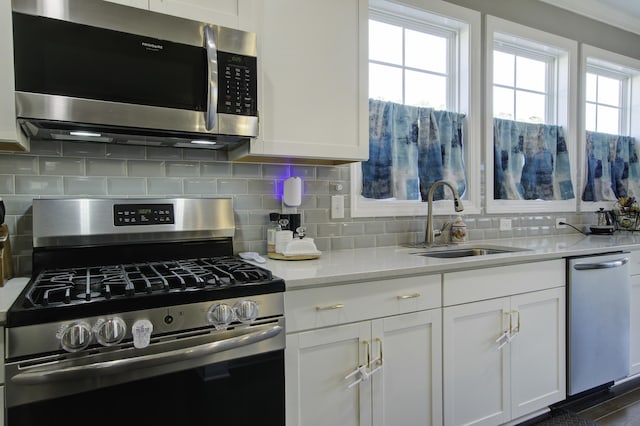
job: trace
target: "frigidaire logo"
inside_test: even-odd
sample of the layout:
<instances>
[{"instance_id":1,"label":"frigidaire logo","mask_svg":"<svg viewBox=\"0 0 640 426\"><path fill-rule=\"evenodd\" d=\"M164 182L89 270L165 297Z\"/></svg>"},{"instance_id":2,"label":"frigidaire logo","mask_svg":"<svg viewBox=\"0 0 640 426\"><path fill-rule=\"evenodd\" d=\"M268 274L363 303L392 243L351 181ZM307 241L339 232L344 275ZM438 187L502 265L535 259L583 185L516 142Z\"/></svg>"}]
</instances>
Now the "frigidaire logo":
<instances>
[{"instance_id":1,"label":"frigidaire logo","mask_svg":"<svg viewBox=\"0 0 640 426\"><path fill-rule=\"evenodd\" d=\"M141 45L146 48L154 50L162 50L164 46L160 45L146 42L141 42Z\"/></svg>"}]
</instances>

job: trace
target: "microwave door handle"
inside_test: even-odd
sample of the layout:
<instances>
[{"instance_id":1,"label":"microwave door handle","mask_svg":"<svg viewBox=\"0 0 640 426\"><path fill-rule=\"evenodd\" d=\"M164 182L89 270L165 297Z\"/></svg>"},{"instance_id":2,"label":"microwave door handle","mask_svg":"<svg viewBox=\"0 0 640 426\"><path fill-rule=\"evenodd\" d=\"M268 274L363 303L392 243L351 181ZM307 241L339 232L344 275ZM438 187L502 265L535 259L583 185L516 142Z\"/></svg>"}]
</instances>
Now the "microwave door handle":
<instances>
[{"instance_id":1,"label":"microwave door handle","mask_svg":"<svg viewBox=\"0 0 640 426\"><path fill-rule=\"evenodd\" d=\"M204 27L205 46L207 57L208 88L207 93L207 109L205 113L205 126L207 131L213 130L216 125L216 120L218 97L218 69L217 46L216 34L215 30L212 26L208 25Z\"/></svg>"}]
</instances>

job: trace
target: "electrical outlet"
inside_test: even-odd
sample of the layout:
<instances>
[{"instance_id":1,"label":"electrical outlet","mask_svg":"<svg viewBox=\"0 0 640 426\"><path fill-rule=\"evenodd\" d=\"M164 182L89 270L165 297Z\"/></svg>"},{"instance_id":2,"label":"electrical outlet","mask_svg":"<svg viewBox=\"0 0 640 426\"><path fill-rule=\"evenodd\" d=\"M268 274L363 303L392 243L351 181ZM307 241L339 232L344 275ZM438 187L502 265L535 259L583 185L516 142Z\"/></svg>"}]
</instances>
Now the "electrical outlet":
<instances>
[{"instance_id":1,"label":"electrical outlet","mask_svg":"<svg viewBox=\"0 0 640 426\"><path fill-rule=\"evenodd\" d=\"M562 223L566 223L566 218L561 217L557 217L556 220L555 225L556 229L561 229L566 228L567 225L565 224L560 224L562 221Z\"/></svg>"},{"instance_id":2,"label":"electrical outlet","mask_svg":"<svg viewBox=\"0 0 640 426\"><path fill-rule=\"evenodd\" d=\"M332 195L331 198L331 218L334 219L344 218L344 195Z\"/></svg>"},{"instance_id":3,"label":"electrical outlet","mask_svg":"<svg viewBox=\"0 0 640 426\"><path fill-rule=\"evenodd\" d=\"M502 231L508 231L512 229L512 223L511 219L500 219L499 226L499 230Z\"/></svg>"}]
</instances>

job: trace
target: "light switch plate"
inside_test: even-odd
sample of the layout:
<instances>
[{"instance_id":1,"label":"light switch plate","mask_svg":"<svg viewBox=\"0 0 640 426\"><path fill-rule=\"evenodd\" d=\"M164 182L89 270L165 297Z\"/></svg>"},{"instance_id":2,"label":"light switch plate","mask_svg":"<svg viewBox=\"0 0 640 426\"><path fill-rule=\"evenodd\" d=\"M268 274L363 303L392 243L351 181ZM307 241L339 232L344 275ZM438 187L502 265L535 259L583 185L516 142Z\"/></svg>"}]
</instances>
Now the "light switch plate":
<instances>
[{"instance_id":1,"label":"light switch plate","mask_svg":"<svg viewBox=\"0 0 640 426\"><path fill-rule=\"evenodd\" d=\"M508 231L512 229L512 223L511 219L500 219L499 226L499 230L504 231Z\"/></svg>"},{"instance_id":2,"label":"light switch plate","mask_svg":"<svg viewBox=\"0 0 640 426\"><path fill-rule=\"evenodd\" d=\"M332 195L331 198L331 218L334 219L344 218L344 195Z\"/></svg>"}]
</instances>

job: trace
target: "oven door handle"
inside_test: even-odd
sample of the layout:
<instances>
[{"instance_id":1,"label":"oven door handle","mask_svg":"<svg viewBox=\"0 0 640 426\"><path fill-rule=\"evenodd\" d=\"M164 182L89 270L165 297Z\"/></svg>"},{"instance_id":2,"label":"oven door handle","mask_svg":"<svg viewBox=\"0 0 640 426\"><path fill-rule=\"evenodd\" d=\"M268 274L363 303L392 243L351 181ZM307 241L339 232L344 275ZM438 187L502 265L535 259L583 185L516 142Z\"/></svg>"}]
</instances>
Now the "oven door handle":
<instances>
[{"instance_id":1,"label":"oven door handle","mask_svg":"<svg viewBox=\"0 0 640 426\"><path fill-rule=\"evenodd\" d=\"M284 329L279 324L264 330L256 331L243 335L192 347L179 349L171 351L135 357L62 368L52 365L37 368L19 373L11 378L12 382L25 385L33 385L52 382L85 378L90 376L116 374L136 368L147 368L174 362L200 358L208 355L249 345L269 339L281 333Z\"/></svg>"}]
</instances>

